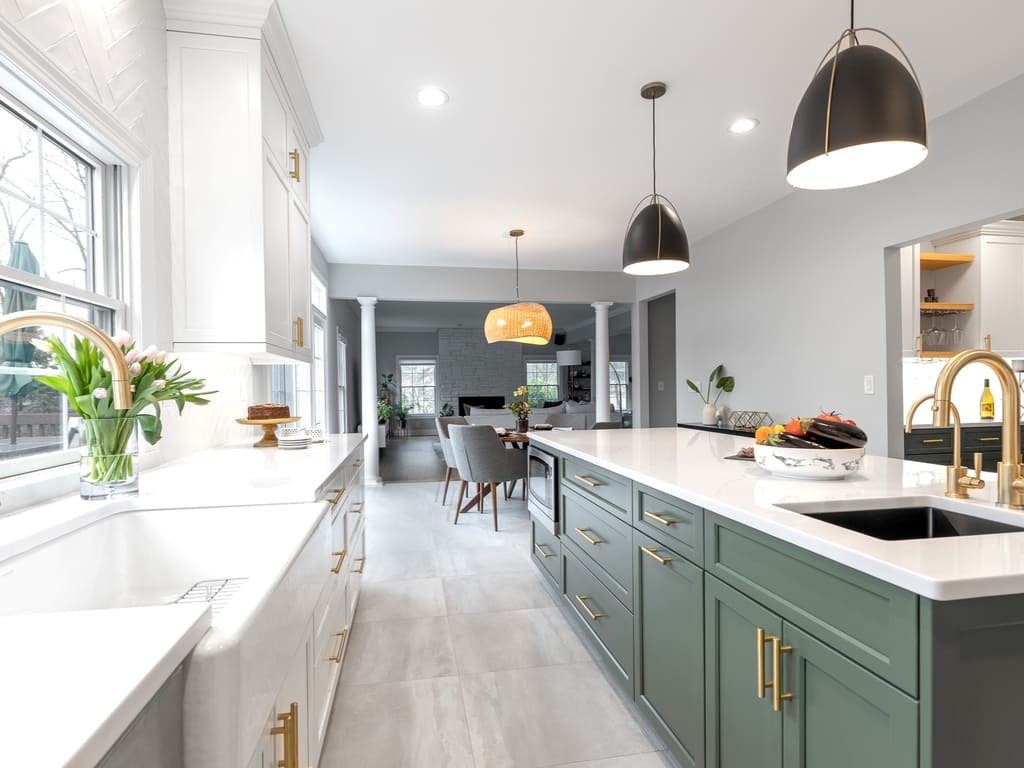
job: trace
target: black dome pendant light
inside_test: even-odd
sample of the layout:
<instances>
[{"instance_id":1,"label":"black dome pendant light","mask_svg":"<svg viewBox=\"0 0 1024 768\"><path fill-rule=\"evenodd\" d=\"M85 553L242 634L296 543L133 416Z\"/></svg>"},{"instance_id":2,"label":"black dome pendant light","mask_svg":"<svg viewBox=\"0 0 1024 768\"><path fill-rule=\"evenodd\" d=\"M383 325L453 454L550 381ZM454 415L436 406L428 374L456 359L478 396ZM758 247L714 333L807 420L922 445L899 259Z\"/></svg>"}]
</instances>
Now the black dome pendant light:
<instances>
[{"instance_id":1,"label":"black dome pendant light","mask_svg":"<svg viewBox=\"0 0 1024 768\"><path fill-rule=\"evenodd\" d=\"M850 1L850 25L825 54L796 111L789 140L787 181L795 187L809 189L837 189L863 185L901 174L922 162L927 154L927 117L919 80L908 57L891 36L878 29L854 26L854 1ZM860 43L857 35L862 32L877 33L889 41L906 62L906 67L893 55L875 46Z\"/></svg>"},{"instance_id":2,"label":"black dome pendant light","mask_svg":"<svg viewBox=\"0 0 1024 768\"><path fill-rule=\"evenodd\" d=\"M663 82L651 82L642 87L640 96L651 101L652 111L652 193L641 200L633 210L623 245L623 272L634 275L661 275L680 271L689 267L689 251L687 237L676 209L668 199L656 192L656 134L655 101L666 93L667 87Z\"/></svg>"}]
</instances>

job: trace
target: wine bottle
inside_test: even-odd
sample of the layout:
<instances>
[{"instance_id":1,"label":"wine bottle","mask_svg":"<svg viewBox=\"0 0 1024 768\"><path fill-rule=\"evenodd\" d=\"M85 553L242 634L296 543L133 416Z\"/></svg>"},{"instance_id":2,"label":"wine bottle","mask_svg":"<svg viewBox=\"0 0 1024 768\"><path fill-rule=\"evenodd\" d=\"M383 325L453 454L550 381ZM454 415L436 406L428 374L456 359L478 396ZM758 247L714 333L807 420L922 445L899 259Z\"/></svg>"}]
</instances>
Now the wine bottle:
<instances>
[{"instance_id":1,"label":"wine bottle","mask_svg":"<svg viewBox=\"0 0 1024 768\"><path fill-rule=\"evenodd\" d=\"M990 389L989 379L985 379L983 390L980 400L980 416L981 420L994 420L995 403L993 395Z\"/></svg>"}]
</instances>

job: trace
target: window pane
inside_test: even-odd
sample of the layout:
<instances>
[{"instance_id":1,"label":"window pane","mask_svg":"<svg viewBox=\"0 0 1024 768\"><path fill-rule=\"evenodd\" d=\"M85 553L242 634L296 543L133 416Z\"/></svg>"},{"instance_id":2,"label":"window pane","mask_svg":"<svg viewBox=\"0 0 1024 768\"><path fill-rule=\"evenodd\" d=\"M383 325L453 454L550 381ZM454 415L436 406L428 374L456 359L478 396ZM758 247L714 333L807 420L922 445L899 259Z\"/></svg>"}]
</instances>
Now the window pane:
<instances>
[{"instance_id":1,"label":"window pane","mask_svg":"<svg viewBox=\"0 0 1024 768\"><path fill-rule=\"evenodd\" d=\"M11 252L13 244L18 241L26 242L40 265L36 272L44 273L39 227L38 209L14 197L0 192L0 226L2 230L0 237L0 255L5 265L11 266Z\"/></svg>"},{"instance_id":2,"label":"window pane","mask_svg":"<svg viewBox=\"0 0 1024 768\"><path fill-rule=\"evenodd\" d=\"M45 223L44 242L47 277L81 288L89 289L91 281L88 271L89 266L93 261L93 236L87 232L76 228L62 220L46 215L44 219Z\"/></svg>"},{"instance_id":3,"label":"window pane","mask_svg":"<svg viewBox=\"0 0 1024 768\"><path fill-rule=\"evenodd\" d=\"M0 187L32 199L37 198L38 188L38 131L0 104Z\"/></svg>"},{"instance_id":4,"label":"window pane","mask_svg":"<svg viewBox=\"0 0 1024 768\"><path fill-rule=\"evenodd\" d=\"M436 410L436 363L418 361L414 363L400 363L399 371L400 400L404 409L411 414L434 414Z\"/></svg>"},{"instance_id":5,"label":"window pane","mask_svg":"<svg viewBox=\"0 0 1024 768\"><path fill-rule=\"evenodd\" d=\"M527 400L533 407L541 407L545 403L559 400L558 389L558 367L557 362L546 362L526 362L526 371L528 391Z\"/></svg>"},{"instance_id":6,"label":"window pane","mask_svg":"<svg viewBox=\"0 0 1024 768\"><path fill-rule=\"evenodd\" d=\"M91 187L92 167L83 160L55 143L51 139L43 137L43 177L42 182L44 186L43 204L56 215L76 224L81 228L88 228L92 225L91 210Z\"/></svg>"}]
</instances>

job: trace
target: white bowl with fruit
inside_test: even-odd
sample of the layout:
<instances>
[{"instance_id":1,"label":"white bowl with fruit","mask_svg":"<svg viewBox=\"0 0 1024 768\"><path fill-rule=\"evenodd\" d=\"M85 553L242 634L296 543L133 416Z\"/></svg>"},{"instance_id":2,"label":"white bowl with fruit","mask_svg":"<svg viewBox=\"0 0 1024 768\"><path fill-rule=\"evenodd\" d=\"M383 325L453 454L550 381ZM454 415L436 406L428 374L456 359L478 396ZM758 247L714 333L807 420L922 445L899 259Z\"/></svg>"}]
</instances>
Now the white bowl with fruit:
<instances>
[{"instance_id":1,"label":"white bowl with fruit","mask_svg":"<svg viewBox=\"0 0 1024 768\"><path fill-rule=\"evenodd\" d=\"M835 413L821 413L817 417L793 419L786 423L758 429L755 435L754 458L758 466L779 477L802 479L825 480L841 479L856 472L861 468L867 436L852 420L845 420Z\"/></svg>"}]
</instances>

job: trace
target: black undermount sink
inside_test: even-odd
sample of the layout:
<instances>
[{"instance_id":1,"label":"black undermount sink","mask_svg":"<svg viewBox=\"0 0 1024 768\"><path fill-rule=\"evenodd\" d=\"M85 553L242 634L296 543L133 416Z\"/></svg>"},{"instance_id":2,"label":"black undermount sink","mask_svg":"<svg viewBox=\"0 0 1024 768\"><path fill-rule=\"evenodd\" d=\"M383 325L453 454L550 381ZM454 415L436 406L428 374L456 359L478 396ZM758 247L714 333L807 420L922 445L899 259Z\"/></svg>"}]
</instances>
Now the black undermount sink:
<instances>
[{"instance_id":1,"label":"black undermount sink","mask_svg":"<svg viewBox=\"0 0 1024 768\"><path fill-rule=\"evenodd\" d=\"M804 511L808 504L781 505L792 511L879 539L890 540L910 540L1018 532L1024 530L1024 525L1012 525L927 505L895 506L866 509L848 509L825 511Z\"/></svg>"}]
</instances>

